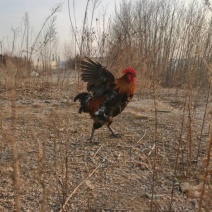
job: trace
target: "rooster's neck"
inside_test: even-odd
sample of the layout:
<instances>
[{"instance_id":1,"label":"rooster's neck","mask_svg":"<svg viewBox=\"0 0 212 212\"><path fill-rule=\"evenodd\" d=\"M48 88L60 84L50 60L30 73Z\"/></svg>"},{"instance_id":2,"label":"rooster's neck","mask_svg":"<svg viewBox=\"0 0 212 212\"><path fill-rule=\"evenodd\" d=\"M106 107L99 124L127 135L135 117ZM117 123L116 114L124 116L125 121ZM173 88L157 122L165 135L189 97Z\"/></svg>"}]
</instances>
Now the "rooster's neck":
<instances>
[{"instance_id":1,"label":"rooster's neck","mask_svg":"<svg viewBox=\"0 0 212 212\"><path fill-rule=\"evenodd\" d=\"M134 82L131 81L131 79L130 81L126 75L123 75L123 76L115 80L115 91L116 89L118 93L121 94L126 94L128 96L132 95L135 91L136 88Z\"/></svg>"}]
</instances>

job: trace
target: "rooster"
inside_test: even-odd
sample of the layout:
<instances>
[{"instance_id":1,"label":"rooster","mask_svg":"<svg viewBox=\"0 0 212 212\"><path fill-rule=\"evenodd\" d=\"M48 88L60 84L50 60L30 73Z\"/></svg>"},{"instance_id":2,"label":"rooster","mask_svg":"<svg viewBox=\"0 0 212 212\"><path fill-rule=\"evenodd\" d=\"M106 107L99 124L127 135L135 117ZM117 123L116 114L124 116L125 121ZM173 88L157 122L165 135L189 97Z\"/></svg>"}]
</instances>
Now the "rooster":
<instances>
[{"instance_id":1,"label":"rooster","mask_svg":"<svg viewBox=\"0 0 212 212\"><path fill-rule=\"evenodd\" d=\"M117 79L113 76L114 75L98 62L91 59L86 56L81 62L81 68L82 72L81 77L82 80L87 83L87 92L79 93L74 99L75 103L78 99L80 103L79 113L86 112L84 113L89 113L94 122L89 140L92 142L93 140L95 130L100 128L105 124L111 132L113 136L117 137L118 135L113 130L110 126L113 122L113 118L122 112L128 103L132 98L136 89L135 84L136 71L130 67L123 70L123 76Z\"/></svg>"}]
</instances>

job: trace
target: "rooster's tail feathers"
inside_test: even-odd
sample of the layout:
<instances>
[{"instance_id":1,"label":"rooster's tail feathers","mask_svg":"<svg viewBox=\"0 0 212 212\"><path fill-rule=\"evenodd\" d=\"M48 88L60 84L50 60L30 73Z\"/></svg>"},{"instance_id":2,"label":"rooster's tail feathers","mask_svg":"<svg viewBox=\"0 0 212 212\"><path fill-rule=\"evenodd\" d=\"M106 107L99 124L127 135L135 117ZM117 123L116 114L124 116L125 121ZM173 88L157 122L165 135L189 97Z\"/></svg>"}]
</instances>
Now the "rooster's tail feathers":
<instances>
[{"instance_id":1,"label":"rooster's tail feathers","mask_svg":"<svg viewBox=\"0 0 212 212\"><path fill-rule=\"evenodd\" d=\"M80 103L80 107L78 112L81 113L86 107L87 100L92 96L88 93L86 92L82 92L84 93L79 93L76 97L75 95L74 101L75 103L78 99Z\"/></svg>"}]
</instances>

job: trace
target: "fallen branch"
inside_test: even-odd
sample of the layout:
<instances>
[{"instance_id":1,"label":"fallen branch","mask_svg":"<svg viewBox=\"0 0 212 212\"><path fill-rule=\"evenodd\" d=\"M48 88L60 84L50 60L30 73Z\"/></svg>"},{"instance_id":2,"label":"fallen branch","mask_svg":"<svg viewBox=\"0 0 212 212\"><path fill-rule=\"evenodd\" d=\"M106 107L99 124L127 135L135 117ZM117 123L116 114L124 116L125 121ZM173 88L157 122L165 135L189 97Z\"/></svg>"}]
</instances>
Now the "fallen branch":
<instances>
[{"instance_id":1,"label":"fallen branch","mask_svg":"<svg viewBox=\"0 0 212 212\"><path fill-rule=\"evenodd\" d=\"M150 156L152 152L155 148L155 143L152 148L151 149L151 150L148 154L148 156Z\"/></svg>"},{"instance_id":2,"label":"fallen branch","mask_svg":"<svg viewBox=\"0 0 212 212\"><path fill-rule=\"evenodd\" d=\"M103 143L98 149L94 155L93 158L94 159L100 150L104 145Z\"/></svg>"},{"instance_id":3,"label":"fallen branch","mask_svg":"<svg viewBox=\"0 0 212 212\"><path fill-rule=\"evenodd\" d=\"M145 130L144 135L136 142L138 143L145 137L147 130Z\"/></svg>"},{"instance_id":4,"label":"fallen branch","mask_svg":"<svg viewBox=\"0 0 212 212\"><path fill-rule=\"evenodd\" d=\"M92 176L97 170L100 166L99 164L88 176L88 177L81 182L73 191L68 197L64 204L63 205L60 211L61 212L65 209L65 207L69 201L78 190L91 176L92 178Z\"/></svg>"}]
</instances>

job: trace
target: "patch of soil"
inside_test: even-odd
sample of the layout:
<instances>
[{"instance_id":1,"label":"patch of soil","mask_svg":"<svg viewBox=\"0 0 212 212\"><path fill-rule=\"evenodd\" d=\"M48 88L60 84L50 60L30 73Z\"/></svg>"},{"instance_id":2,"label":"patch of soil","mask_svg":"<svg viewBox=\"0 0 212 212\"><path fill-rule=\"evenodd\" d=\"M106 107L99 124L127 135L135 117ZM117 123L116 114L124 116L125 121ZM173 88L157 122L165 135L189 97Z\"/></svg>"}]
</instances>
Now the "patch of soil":
<instances>
[{"instance_id":1,"label":"patch of soil","mask_svg":"<svg viewBox=\"0 0 212 212\"><path fill-rule=\"evenodd\" d=\"M110 132L104 127L95 132L95 141L99 144L90 144L87 139L91 133L92 121L87 114L77 114L79 104L73 102L75 86L73 83L68 89L60 89L56 86L49 86L41 90L31 89L27 91L20 88L17 92L15 107L12 103L12 92L0 92L1 118L0 148L1 152L0 161L1 170L0 175L0 211L15 211L13 178L15 170L14 171L13 149L15 143L18 154L17 162L20 170L19 192L21 203L21 211L60 211L63 206L63 211L150 211L151 207L153 211L195 211L197 199L189 199L180 189L181 183L189 180L198 180L198 174L200 170L199 161L194 160L193 174L186 165L187 149L184 149L184 158L181 154L176 168L177 147L182 133L182 142L186 142L189 137L187 128L191 123L192 131L192 158L195 159L197 152L197 144L204 111L204 101L193 110L192 119L195 122L189 123L189 110L185 110L186 92L182 90L176 94L176 90L161 89L155 103L151 95L135 97L129 104L125 111L116 118L111 127L122 136L118 138L111 137ZM205 137L203 137L200 155L205 156ZM203 132L207 135L207 126ZM183 132L181 126L184 119ZM194 169L197 164L198 168Z\"/></svg>"}]
</instances>

